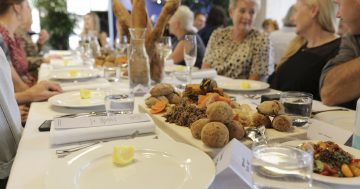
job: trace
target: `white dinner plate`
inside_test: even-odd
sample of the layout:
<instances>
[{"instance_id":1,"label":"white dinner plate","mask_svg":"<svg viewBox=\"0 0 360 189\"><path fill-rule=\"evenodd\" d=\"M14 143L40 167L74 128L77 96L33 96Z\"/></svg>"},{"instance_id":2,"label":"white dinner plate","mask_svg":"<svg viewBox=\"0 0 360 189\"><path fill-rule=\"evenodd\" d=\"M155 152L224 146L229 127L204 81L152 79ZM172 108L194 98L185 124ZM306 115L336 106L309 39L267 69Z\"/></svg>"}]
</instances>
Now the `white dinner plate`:
<instances>
[{"instance_id":1,"label":"white dinner plate","mask_svg":"<svg viewBox=\"0 0 360 189\"><path fill-rule=\"evenodd\" d=\"M328 184L347 185L355 186L359 186L360 184L360 177L339 177L325 176L315 173L313 173L313 180L319 181ZM343 144L338 144L343 150L353 155L354 158L359 159L360 157L360 151L356 149L347 146L341 145ZM293 141L289 141L282 144L293 146L297 146L305 142L311 142L316 143L319 141L311 140L297 140Z\"/></svg>"},{"instance_id":2,"label":"white dinner plate","mask_svg":"<svg viewBox=\"0 0 360 189\"><path fill-rule=\"evenodd\" d=\"M230 80L227 80L223 82L219 82L219 87L223 88L224 90L237 91L253 91L264 90L268 88L269 88L269 84L264 82L251 80L239 79L234 79ZM243 82L248 82L250 86L248 89L241 88L241 86Z\"/></svg>"},{"instance_id":3,"label":"white dinner plate","mask_svg":"<svg viewBox=\"0 0 360 189\"><path fill-rule=\"evenodd\" d=\"M55 70L51 73L51 77L52 79L63 80L70 80L83 79L87 79L97 77L99 76L99 70L95 69L89 69L83 68L81 69L67 69ZM73 72L73 75L70 73Z\"/></svg>"},{"instance_id":4,"label":"white dinner plate","mask_svg":"<svg viewBox=\"0 0 360 189\"><path fill-rule=\"evenodd\" d=\"M54 96L53 96L47 100L51 105L64 107L75 108L86 108L88 107L103 106L104 104L105 91L94 90L90 90L91 92L91 97L87 99L81 99L80 95L80 91L75 91L62 93Z\"/></svg>"},{"instance_id":5,"label":"white dinner plate","mask_svg":"<svg viewBox=\"0 0 360 189\"><path fill-rule=\"evenodd\" d=\"M72 154L62 159L53 159L47 172L45 182L46 189L97 189L101 188L108 189L116 189L120 188L133 189L138 189L142 188L151 189L167 189L174 188L189 189L208 188L215 176L215 167L213 162L209 156L195 148L182 143L172 142L166 142L154 139L137 139L131 140L114 141L99 144L84 151ZM126 166L117 166L112 163L112 148L117 145L132 145L135 149L134 161Z\"/></svg>"}]
</instances>

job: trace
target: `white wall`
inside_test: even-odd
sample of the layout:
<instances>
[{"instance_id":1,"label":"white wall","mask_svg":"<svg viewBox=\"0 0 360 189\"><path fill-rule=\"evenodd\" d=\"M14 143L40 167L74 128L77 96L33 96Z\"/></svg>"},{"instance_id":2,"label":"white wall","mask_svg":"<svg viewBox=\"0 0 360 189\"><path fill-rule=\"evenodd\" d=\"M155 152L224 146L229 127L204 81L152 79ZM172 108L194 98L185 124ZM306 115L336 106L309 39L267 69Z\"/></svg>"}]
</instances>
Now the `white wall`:
<instances>
[{"instance_id":1,"label":"white wall","mask_svg":"<svg viewBox=\"0 0 360 189\"><path fill-rule=\"evenodd\" d=\"M281 27L283 26L282 20L285 16L288 10L292 5L296 3L296 0L266 0L266 11L265 18L269 18L274 19L278 22L280 28Z\"/></svg>"}]
</instances>

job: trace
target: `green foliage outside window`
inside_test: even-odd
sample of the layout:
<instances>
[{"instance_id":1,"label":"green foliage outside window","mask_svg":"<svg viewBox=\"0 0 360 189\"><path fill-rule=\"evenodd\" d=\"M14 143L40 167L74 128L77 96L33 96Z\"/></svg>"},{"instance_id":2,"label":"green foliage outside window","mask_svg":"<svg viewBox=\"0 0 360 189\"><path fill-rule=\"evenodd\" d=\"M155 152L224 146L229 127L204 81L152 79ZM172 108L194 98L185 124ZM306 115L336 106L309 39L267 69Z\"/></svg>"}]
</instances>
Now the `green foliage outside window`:
<instances>
[{"instance_id":1,"label":"green foliage outside window","mask_svg":"<svg viewBox=\"0 0 360 189\"><path fill-rule=\"evenodd\" d=\"M69 37L73 32L76 21L75 17L67 12L66 0L33 0L35 6L39 9L40 13L40 18L41 28L46 30L50 33L49 43L52 48L60 50L65 50L69 49Z\"/></svg>"}]
</instances>

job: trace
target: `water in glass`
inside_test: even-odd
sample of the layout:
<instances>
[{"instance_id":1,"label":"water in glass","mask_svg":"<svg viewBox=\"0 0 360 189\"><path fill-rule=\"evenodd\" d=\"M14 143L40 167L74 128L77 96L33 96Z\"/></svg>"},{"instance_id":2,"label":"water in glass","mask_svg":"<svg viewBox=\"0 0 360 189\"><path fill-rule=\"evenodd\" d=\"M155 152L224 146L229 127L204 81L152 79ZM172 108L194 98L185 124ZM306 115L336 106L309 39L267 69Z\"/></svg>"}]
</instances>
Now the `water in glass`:
<instances>
[{"instance_id":1,"label":"water in glass","mask_svg":"<svg viewBox=\"0 0 360 189\"><path fill-rule=\"evenodd\" d=\"M117 114L125 114L132 113L134 109L134 99L133 95L129 94L114 94L112 95L107 95L105 98L105 108L108 116L114 115Z\"/></svg>"},{"instance_id":2,"label":"water in glass","mask_svg":"<svg viewBox=\"0 0 360 189\"><path fill-rule=\"evenodd\" d=\"M285 189L294 188L299 189L310 188L312 185L312 171L313 161L312 154L297 148L288 146L270 145L262 145L254 147L253 152L252 166L253 184L254 189Z\"/></svg>"},{"instance_id":3,"label":"water in glass","mask_svg":"<svg viewBox=\"0 0 360 189\"><path fill-rule=\"evenodd\" d=\"M282 104L283 104L285 109L285 113L289 115L292 119L294 127L295 126L303 126L307 124L309 119L311 115L312 105L312 98L313 98L311 94L298 92L285 92L287 93L282 93L280 96L280 100Z\"/></svg>"}]
</instances>

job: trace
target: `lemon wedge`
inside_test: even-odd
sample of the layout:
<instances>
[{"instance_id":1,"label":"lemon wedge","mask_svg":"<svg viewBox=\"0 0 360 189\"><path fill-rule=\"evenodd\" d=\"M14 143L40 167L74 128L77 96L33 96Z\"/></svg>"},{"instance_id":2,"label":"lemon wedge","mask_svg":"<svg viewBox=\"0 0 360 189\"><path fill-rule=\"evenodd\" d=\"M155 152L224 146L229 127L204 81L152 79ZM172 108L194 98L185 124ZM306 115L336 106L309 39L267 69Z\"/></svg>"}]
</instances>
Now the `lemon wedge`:
<instances>
[{"instance_id":1,"label":"lemon wedge","mask_svg":"<svg viewBox=\"0 0 360 189\"><path fill-rule=\"evenodd\" d=\"M76 70L72 70L74 69L68 71L68 72L71 77L74 77L78 75L78 71Z\"/></svg>"},{"instance_id":2,"label":"lemon wedge","mask_svg":"<svg viewBox=\"0 0 360 189\"><path fill-rule=\"evenodd\" d=\"M91 91L87 89L80 89L80 98L83 99L87 99L91 98Z\"/></svg>"},{"instance_id":3,"label":"lemon wedge","mask_svg":"<svg viewBox=\"0 0 360 189\"><path fill-rule=\"evenodd\" d=\"M175 69L175 71L185 71L185 67L183 66L176 66Z\"/></svg>"},{"instance_id":4,"label":"lemon wedge","mask_svg":"<svg viewBox=\"0 0 360 189\"><path fill-rule=\"evenodd\" d=\"M126 165L132 162L134 158L134 154L135 150L133 146L115 146L113 147L112 160L115 165L119 165L121 166Z\"/></svg>"},{"instance_id":5,"label":"lemon wedge","mask_svg":"<svg viewBox=\"0 0 360 189\"><path fill-rule=\"evenodd\" d=\"M69 60L64 60L64 62L63 60L64 66L68 66L70 61ZM76 71L76 70L75 69L75 71ZM71 74L70 73L70 75L71 75Z\"/></svg>"},{"instance_id":6,"label":"lemon wedge","mask_svg":"<svg viewBox=\"0 0 360 189\"><path fill-rule=\"evenodd\" d=\"M245 81L241 83L240 86L241 89L250 89L251 87L249 82Z\"/></svg>"}]
</instances>

